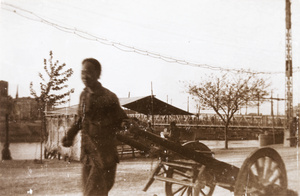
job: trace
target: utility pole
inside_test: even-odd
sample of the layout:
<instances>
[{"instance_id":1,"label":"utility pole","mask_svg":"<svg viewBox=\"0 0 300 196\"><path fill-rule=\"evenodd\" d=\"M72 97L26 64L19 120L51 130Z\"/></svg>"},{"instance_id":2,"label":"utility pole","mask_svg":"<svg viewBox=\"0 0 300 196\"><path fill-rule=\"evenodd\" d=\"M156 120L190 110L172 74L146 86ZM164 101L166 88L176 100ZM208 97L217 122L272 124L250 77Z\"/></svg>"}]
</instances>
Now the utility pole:
<instances>
[{"instance_id":1,"label":"utility pole","mask_svg":"<svg viewBox=\"0 0 300 196\"><path fill-rule=\"evenodd\" d=\"M11 154L9 148L9 114L11 111L12 104L9 100L8 93L8 82L0 80L0 123L1 121L0 128L1 132L5 130L5 140L1 154L2 154L2 160L10 160L12 159Z\"/></svg>"},{"instance_id":2,"label":"utility pole","mask_svg":"<svg viewBox=\"0 0 300 196\"><path fill-rule=\"evenodd\" d=\"M187 112L189 112L189 97L187 97Z\"/></svg>"},{"instance_id":3,"label":"utility pole","mask_svg":"<svg viewBox=\"0 0 300 196\"><path fill-rule=\"evenodd\" d=\"M286 82L285 83L285 89L286 109L286 128L284 131L284 146L289 147L292 145L291 139L290 141L289 138L293 137L293 125L292 127L293 119L293 82L292 55L292 44L291 15L291 4L290 0L286 0L286 52L286 58L285 69L286 73L285 78Z\"/></svg>"},{"instance_id":4,"label":"utility pole","mask_svg":"<svg viewBox=\"0 0 300 196\"><path fill-rule=\"evenodd\" d=\"M277 94L277 116L279 116L279 94Z\"/></svg>"},{"instance_id":5,"label":"utility pole","mask_svg":"<svg viewBox=\"0 0 300 196\"><path fill-rule=\"evenodd\" d=\"M152 126L154 126L154 113L153 115L154 111L154 107L153 104L154 106L153 99L154 99L153 94L153 89L152 80L151 82L151 107L152 121Z\"/></svg>"},{"instance_id":6,"label":"utility pole","mask_svg":"<svg viewBox=\"0 0 300 196\"><path fill-rule=\"evenodd\" d=\"M275 123L274 125L275 121L274 123L275 120L274 117L273 102L273 90L271 93L271 111L272 121L272 125L273 139L273 144L275 144L275 127L274 129Z\"/></svg>"},{"instance_id":7,"label":"utility pole","mask_svg":"<svg viewBox=\"0 0 300 196\"><path fill-rule=\"evenodd\" d=\"M9 148L9 116L10 115L6 114L5 119L6 123L5 121L5 141L4 146L2 152L2 160L12 160L11 154Z\"/></svg>"},{"instance_id":8,"label":"utility pole","mask_svg":"<svg viewBox=\"0 0 300 196\"><path fill-rule=\"evenodd\" d=\"M257 96L258 96L257 108L258 112L257 110L257 115L260 116L260 109L259 111L260 107L260 97L258 92Z\"/></svg>"}]
</instances>

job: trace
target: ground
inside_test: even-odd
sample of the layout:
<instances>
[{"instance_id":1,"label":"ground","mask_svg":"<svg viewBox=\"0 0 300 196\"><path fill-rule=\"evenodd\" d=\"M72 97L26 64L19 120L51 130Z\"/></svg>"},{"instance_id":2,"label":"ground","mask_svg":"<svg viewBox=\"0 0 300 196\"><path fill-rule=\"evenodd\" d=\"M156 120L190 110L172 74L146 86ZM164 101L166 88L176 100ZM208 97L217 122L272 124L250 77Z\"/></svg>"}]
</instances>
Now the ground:
<instances>
[{"instance_id":1,"label":"ground","mask_svg":"<svg viewBox=\"0 0 300 196\"><path fill-rule=\"evenodd\" d=\"M2 161L0 164L0 195L62 195L81 195L81 183L80 179L81 171L81 164L78 162L69 162L53 160L44 160L42 164L31 161ZM150 196L156 195L161 196L165 195L163 182L155 181L146 193L142 190L147 181L149 174L157 162L156 159L145 158L141 157L135 158L128 157L121 160L121 162L118 166L116 181L114 186L110 193L111 196L127 195ZM285 163L287 171L289 188L299 192L300 194L300 180L299 157L298 148L281 147L283 145L275 145L271 147L276 149L282 157ZM251 152L258 148L252 147L248 148L235 148L227 150L221 149L214 149L216 159L232 164L238 167L240 167L245 159ZM221 188L216 188L214 195L233 195L230 192Z\"/></svg>"}]
</instances>

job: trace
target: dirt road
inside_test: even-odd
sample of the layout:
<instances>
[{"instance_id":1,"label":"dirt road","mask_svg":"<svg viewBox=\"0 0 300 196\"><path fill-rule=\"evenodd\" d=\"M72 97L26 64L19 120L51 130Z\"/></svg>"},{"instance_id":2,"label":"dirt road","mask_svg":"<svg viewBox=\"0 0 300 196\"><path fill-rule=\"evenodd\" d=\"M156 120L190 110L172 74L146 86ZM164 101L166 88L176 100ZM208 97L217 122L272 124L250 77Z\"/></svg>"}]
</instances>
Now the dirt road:
<instances>
[{"instance_id":1,"label":"dirt road","mask_svg":"<svg viewBox=\"0 0 300 196\"><path fill-rule=\"evenodd\" d=\"M67 163L69 162L54 160L45 160L43 164L38 164L31 161L2 161L0 164L0 195L81 195L81 180L80 182L81 167L80 163L76 162ZM130 195L145 196L152 196L155 194L158 196L164 196L164 182L155 181L146 193L142 191L149 174L156 163L156 161L148 158L128 158L122 160L118 167L116 182L110 193L110 196ZM285 148L280 145L273 146L280 154L285 162L288 176L289 189L297 190L300 194L300 181L299 156L297 148ZM240 167L248 154L258 148L252 147L248 148L235 148L227 150L218 149L214 149L215 154L215 158ZM221 188L216 188L214 195L226 196L233 195L230 192Z\"/></svg>"}]
</instances>

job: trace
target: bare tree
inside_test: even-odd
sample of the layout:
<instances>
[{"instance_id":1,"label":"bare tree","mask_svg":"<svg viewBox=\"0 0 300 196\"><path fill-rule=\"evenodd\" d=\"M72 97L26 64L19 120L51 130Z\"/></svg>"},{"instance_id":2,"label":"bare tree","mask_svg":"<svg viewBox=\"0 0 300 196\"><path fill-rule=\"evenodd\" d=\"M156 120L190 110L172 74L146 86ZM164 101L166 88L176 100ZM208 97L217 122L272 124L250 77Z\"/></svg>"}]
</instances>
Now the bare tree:
<instances>
[{"instance_id":1,"label":"bare tree","mask_svg":"<svg viewBox=\"0 0 300 196\"><path fill-rule=\"evenodd\" d=\"M50 50L50 57L48 60L44 59L44 70L46 74L43 74L39 72L39 76L42 81L40 83L40 92L39 96L33 88L33 82L30 83L30 92L32 96L34 96L38 103L40 108L42 120L42 133L46 138L47 136L45 120L45 109L54 106L66 103L66 102L70 100L65 98L75 91L72 89L67 89L68 87L66 83L73 73L73 70L70 68L64 71L63 70L66 65L65 63L59 65L59 61L57 59L53 64L53 54Z\"/></svg>"},{"instance_id":2,"label":"bare tree","mask_svg":"<svg viewBox=\"0 0 300 196\"><path fill-rule=\"evenodd\" d=\"M257 75L241 73L234 75L227 74L223 74L219 77L214 75L209 76L197 85L193 84L188 84L188 93L192 95L195 100L201 105L208 108L212 108L221 119L225 127L224 131L225 139L225 148L228 149L228 136L229 126L234 115L240 108L246 105L254 105L258 101L262 103L264 99L261 98L268 95L267 89L270 85L262 78L258 78Z\"/></svg>"}]
</instances>

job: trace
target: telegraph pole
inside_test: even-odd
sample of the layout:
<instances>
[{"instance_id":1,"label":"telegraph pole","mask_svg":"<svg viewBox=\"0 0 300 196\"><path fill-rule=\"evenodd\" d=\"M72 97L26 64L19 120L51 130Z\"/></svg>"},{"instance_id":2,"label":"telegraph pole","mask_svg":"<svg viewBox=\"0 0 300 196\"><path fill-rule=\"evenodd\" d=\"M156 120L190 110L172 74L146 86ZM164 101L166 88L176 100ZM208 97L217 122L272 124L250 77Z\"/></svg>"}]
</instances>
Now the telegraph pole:
<instances>
[{"instance_id":1,"label":"telegraph pole","mask_svg":"<svg viewBox=\"0 0 300 196\"><path fill-rule=\"evenodd\" d=\"M274 129L275 123L274 125L275 121L274 123L275 119L274 117L273 102L273 91L271 91L271 111L272 121L272 125L273 139L273 144L275 144L275 127Z\"/></svg>"},{"instance_id":2,"label":"telegraph pole","mask_svg":"<svg viewBox=\"0 0 300 196\"><path fill-rule=\"evenodd\" d=\"M187 112L189 112L189 97L187 97Z\"/></svg>"},{"instance_id":3,"label":"telegraph pole","mask_svg":"<svg viewBox=\"0 0 300 196\"><path fill-rule=\"evenodd\" d=\"M293 128L292 124L293 120L293 82L292 55L292 44L291 15L291 4L290 0L286 0L286 52L286 61L285 65L286 69L285 81L286 79L285 88L286 109L286 128L284 131L284 146L290 147L292 143L290 142L292 141L287 139L293 137Z\"/></svg>"},{"instance_id":4,"label":"telegraph pole","mask_svg":"<svg viewBox=\"0 0 300 196\"><path fill-rule=\"evenodd\" d=\"M153 103L154 105L153 101L154 98L153 95L154 97L153 92L152 80L151 82L151 107L152 121L152 126L154 126L154 113L153 115L154 111L154 108Z\"/></svg>"}]
</instances>

